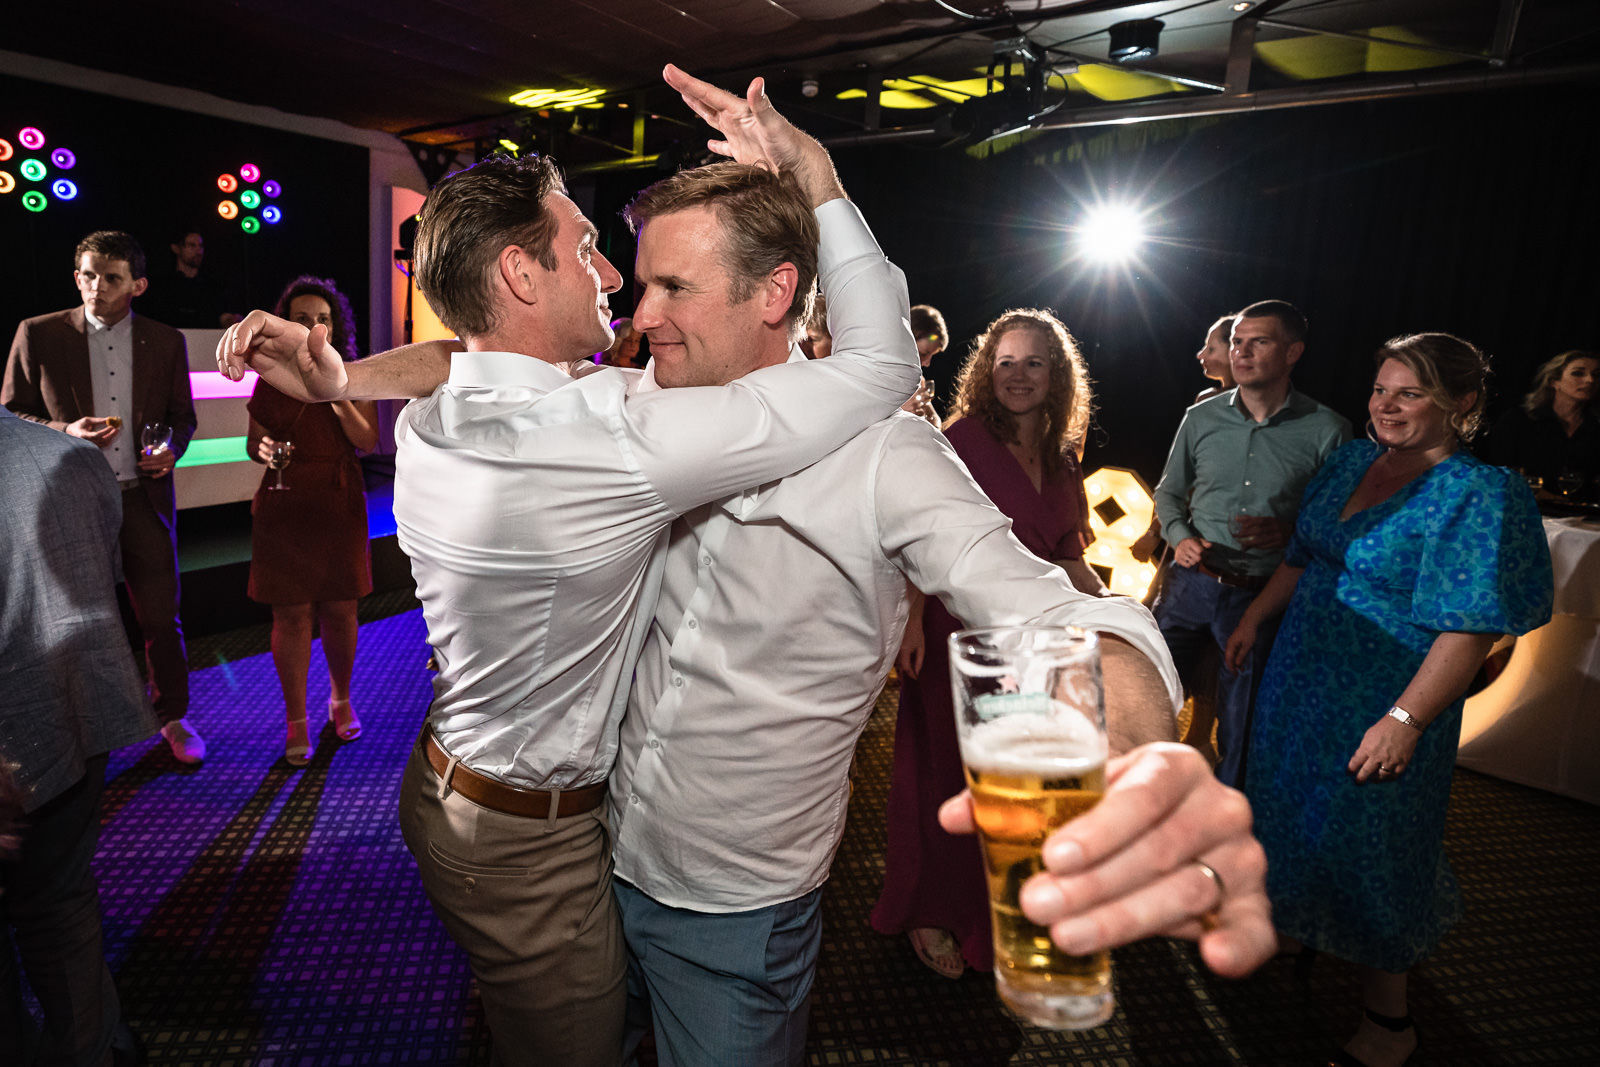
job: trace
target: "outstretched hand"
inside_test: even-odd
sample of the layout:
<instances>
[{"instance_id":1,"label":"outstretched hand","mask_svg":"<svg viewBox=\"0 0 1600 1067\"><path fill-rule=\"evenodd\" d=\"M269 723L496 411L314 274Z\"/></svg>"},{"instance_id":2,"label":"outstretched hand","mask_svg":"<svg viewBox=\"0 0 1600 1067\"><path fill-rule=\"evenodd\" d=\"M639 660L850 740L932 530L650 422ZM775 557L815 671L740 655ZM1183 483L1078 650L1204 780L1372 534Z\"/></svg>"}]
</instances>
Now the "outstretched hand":
<instances>
[{"instance_id":1,"label":"outstretched hand","mask_svg":"<svg viewBox=\"0 0 1600 1067\"><path fill-rule=\"evenodd\" d=\"M1264 886L1266 857L1251 832L1251 811L1243 795L1217 781L1205 760L1193 748L1172 742L1143 745L1107 764L1107 790L1098 805L1051 834L1043 847L1044 870L1024 884L1020 899L1026 917L1050 928L1051 937L1065 953L1085 954L1157 935L1197 940L1206 964L1226 978L1247 975L1273 955L1276 941ZM940 824L952 834L975 831L971 797L965 791L940 807ZM1202 862L1220 876L1223 890L1199 867Z\"/></svg>"},{"instance_id":2,"label":"outstretched hand","mask_svg":"<svg viewBox=\"0 0 1600 1067\"><path fill-rule=\"evenodd\" d=\"M269 385L290 396L303 401L317 402L344 398L348 381L344 363L339 352L328 343L329 328L320 324L309 328L257 309L226 330L215 351L219 372L231 380L239 381L247 368L256 370Z\"/></svg>"},{"instance_id":3,"label":"outstretched hand","mask_svg":"<svg viewBox=\"0 0 1600 1067\"><path fill-rule=\"evenodd\" d=\"M665 67L662 75L670 87L679 92L690 108L723 136L707 141L708 150L740 162L795 176L815 206L845 196L825 147L800 130L777 112L764 90L764 78L754 78L742 98L703 81L670 64Z\"/></svg>"}]
</instances>

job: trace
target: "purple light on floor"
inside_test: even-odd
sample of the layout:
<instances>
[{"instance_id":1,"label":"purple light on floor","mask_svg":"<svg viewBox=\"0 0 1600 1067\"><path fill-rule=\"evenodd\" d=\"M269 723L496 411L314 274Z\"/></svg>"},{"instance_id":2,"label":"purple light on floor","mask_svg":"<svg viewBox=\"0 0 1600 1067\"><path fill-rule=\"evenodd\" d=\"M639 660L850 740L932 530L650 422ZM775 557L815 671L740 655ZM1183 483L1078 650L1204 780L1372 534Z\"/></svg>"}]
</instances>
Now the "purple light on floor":
<instances>
[{"instance_id":1,"label":"purple light on floor","mask_svg":"<svg viewBox=\"0 0 1600 1067\"><path fill-rule=\"evenodd\" d=\"M189 374L191 385L191 392L194 399L248 399L252 394L259 375L253 371L246 371L241 381L235 382L218 372L191 372Z\"/></svg>"}]
</instances>

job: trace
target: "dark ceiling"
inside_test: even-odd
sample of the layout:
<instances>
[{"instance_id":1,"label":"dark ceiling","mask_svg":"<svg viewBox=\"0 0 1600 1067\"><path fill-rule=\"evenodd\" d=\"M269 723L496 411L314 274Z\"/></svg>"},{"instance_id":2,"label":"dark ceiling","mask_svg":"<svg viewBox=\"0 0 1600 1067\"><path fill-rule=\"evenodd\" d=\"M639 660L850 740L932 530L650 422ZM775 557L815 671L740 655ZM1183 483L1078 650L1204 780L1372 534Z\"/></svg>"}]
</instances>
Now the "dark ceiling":
<instances>
[{"instance_id":1,"label":"dark ceiling","mask_svg":"<svg viewBox=\"0 0 1600 1067\"><path fill-rule=\"evenodd\" d=\"M1071 125L1243 107L1289 106L1314 99L1479 88L1499 83L1591 79L1598 71L1587 52L1600 43L1600 4L1592 0L1219 0L1071 0L980 4L977 0L395 0L123 0L117 3L35 4L10 16L1 48L399 135L416 144L480 153L500 139L557 152L569 169L636 165L659 152L695 154L704 136L684 107L660 85L659 70L668 60L733 88L762 73L780 109L820 136L835 141L908 138L968 143L1023 125ZM1145 18L1162 22L1156 55L1123 65L1107 60L1111 25ZM522 108L510 100L524 90L597 91L584 107Z\"/></svg>"}]
</instances>

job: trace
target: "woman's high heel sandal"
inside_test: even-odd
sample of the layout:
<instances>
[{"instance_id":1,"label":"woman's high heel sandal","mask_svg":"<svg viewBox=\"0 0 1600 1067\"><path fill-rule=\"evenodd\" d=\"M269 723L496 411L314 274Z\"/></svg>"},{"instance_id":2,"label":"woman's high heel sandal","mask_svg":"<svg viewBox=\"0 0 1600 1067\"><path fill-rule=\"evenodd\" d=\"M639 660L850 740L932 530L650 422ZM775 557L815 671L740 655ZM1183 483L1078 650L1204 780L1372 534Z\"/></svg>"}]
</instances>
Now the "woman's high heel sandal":
<instances>
[{"instance_id":1,"label":"woman's high heel sandal","mask_svg":"<svg viewBox=\"0 0 1600 1067\"><path fill-rule=\"evenodd\" d=\"M328 707L329 721L334 725L336 734L341 741L351 741L361 736L362 726L348 699L342 700L330 700Z\"/></svg>"},{"instance_id":2,"label":"woman's high heel sandal","mask_svg":"<svg viewBox=\"0 0 1600 1067\"><path fill-rule=\"evenodd\" d=\"M1364 1013L1367 1020L1387 1031L1398 1034L1414 1028L1414 1020L1409 1012L1403 1016L1391 1016L1378 1013L1369 1008L1364 1008ZM1370 1067L1366 1063L1342 1048L1328 1062L1327 1067ZM1414 1055L1415 1045L1411 1051Z\"/></svg>"},{"instance_id":3,"label":"woman's high heel sandal","mask_svg":"<svg viewBox=\"0 0 1600 1067\"><path fill-rule=\"evenodd\" d=\"M308 764L312 749L310 745L307 725L305 716L301 716L298 720L290 720L287 724L288 730L285 743L284 760L292 766L300 767Z\"/></svg>"}]
</instances>

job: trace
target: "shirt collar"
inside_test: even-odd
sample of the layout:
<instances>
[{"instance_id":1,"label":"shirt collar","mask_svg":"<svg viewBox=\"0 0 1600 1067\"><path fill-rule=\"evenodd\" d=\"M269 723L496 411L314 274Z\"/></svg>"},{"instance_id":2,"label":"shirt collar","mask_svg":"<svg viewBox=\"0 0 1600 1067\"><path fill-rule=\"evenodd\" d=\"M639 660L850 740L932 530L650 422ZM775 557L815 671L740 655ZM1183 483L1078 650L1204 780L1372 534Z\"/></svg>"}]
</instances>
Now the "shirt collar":
<instances>
[{"instance_id":1,"label":"shirt collar","mask_svg":"<svg viewBox=\"0 0 1600 1067\"><path fill-rule=\"evenodd\" d=\"M1266 424L1286 415L1305 412L1309 403L1313 407L1315 402L1309 402L1291 383L1281 406L1265 419ZM1227 396L1229 405L1248 421L1254 422L1255 420L1243 403L1239 388L1236 386Z\"/></svg>"},{"instance_id":2,"label":"shirt collar","mask_svg":"<svg viewBox=\"0 0 1600 1067\"><path fill-rule=\"evenodd\" d=\"M131 311L114 325L108 325L85 308L86 321L90 327L97 331L117 329L131 323L133 315Z\"/></svg>"},{"instance_id":3,"label":"shirt collar","mask_svg":"<svg viewBox=\"0 0 1600 1067\"><path fill-rule=\"evenodd\" d=\"M456 352L451 357L449 384L457 386L482 386L523 385L548 390L556 388L572 380L563 368L541 359L516 353L478 351L474 352Z\"/></svg>"}]
</instances>

